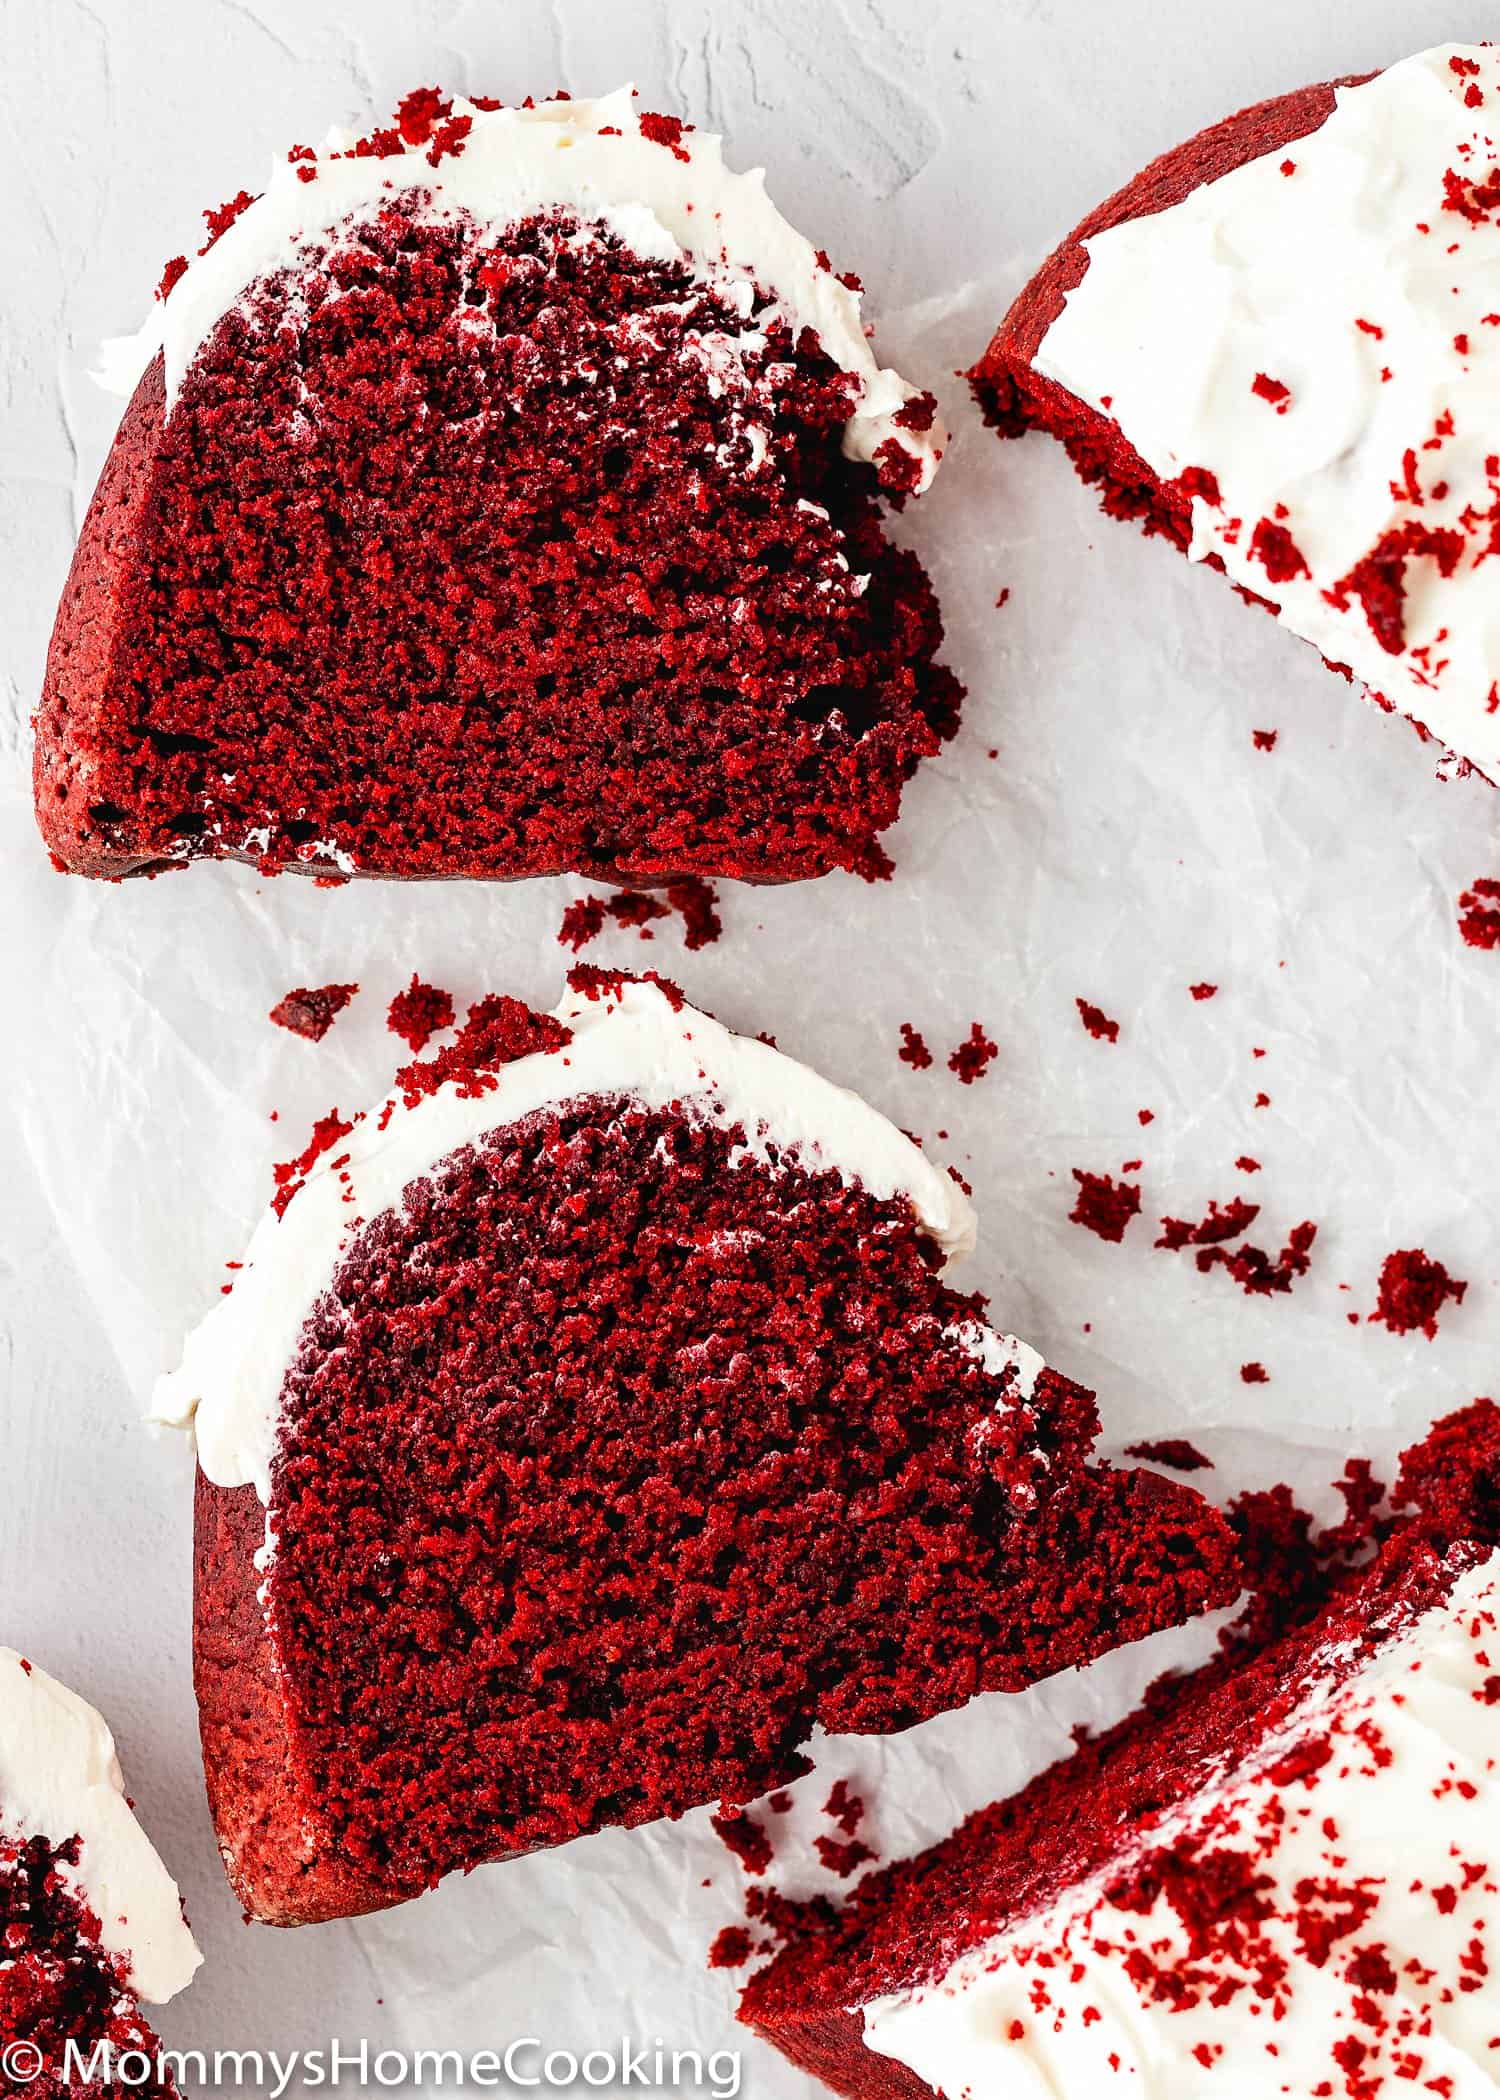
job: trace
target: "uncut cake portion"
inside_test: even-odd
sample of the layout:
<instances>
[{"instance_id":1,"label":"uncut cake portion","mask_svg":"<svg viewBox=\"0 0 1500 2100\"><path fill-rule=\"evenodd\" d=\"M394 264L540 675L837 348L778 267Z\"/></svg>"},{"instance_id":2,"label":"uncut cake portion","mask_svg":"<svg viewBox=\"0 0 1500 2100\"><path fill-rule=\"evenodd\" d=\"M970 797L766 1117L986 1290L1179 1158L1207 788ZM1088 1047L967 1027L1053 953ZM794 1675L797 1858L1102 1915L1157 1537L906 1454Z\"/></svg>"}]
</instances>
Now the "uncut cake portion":
<instances>
[{"instance_id":1,"label":"uncut cake portion","mask_svg":"<svg viewBox=\"0 0 1500 2100\"><path fill-rule=\"evenodd\" d=\"M1362 1567L1337 1579L1316 1616L1266 1645L1231 1647L1210 1667L1159 1686L1140 1712L917 1857L866 1879L839 1918L814 1929L750 1982L740 2015L802 2066L861 2100L1005 2095L1007 2100L1324 2100L1401 2100L1423 2092L1463 2100L1500 2091L1500 1854L1500 1413L1485 1401L1443 1423L1406 1461L1407 1520Z\"/></svg>"},{"instance_id":2,"label":"uncut cake portion","mask_svg":"<svg viewBox=\"0 0 1500 2100\"><path fill-rule=\"evenodd\" d=\"M157 2077L158 2040L140 2012L140 2001L165 2002L187 1985L202 1960L183 1916L178 1888L136 1820L126 1796L111 1734L98 1712L23 1656L0 1647L0 2079L15 2093L176 2096L170 2073ZM120 2079L107 2074L129 2056Z\"/></svg>"},{"instance_id":3,"label":"uncut cake portion","mask_svg":"<svg viewBox=\"0 0 1500 2100\"><path fill-rule=\"evenodd\" d=\"M289 1166L227 1294L194 1334L156 1404L163 1419L195 1419L198 1450L196 1673L211 1804L232 1883L253 1915L289 1925L397 1903L455 1870L721 1799L740 1803L808 1768L799 1750L814 1726L868 1732L902 1728L987 1688L1016 1688L1226 1599L1238 1582L1227 1524L1196 1492L1147 1472L1092 1465L1094 1399L988 1320L942 1273L974 1240L974 1215L956 1183L870 1106L762 1042L735 1035L663 983L580 969L555 1015L483 1000L454 1046L401 1074L395 1094L361 1118L328 1117L305 1155Z\"/></svg>"},{"instance_id":4,"label":"uncut cake portion","mask_svg":"<svg viewBox=\"0 0 1500 2100\"><path fill-rule=\"evenodd\" d=\"M1248 108L1161 157L1084 220L1021 292L971 377L980 402L1005 435L1041 428L1058 436L1111 515L1134 519L1217 568L1360 682L1379 706L1408 717L1458 764L1500 781L1500 234L1500 50L1481 45L1440 45L1368 78L1317 86Z\"/></svg>"},{"instance_id":5,"label":"uncut cake portion","mask_svg":"<svg viewBox=\"0 0 1500 2100\"><path fill-rule=\"evenodd\" d=\"M108 878L215 856L318 874L498 878L570 871L648 882L691 873L771 881L889 866L877 842L917 764L956 728L960 688L936 662L941 619L921 564L886 538L882 508L928 486L945 442L932 397L876 362L861 318L859 290L774 209L759 172L730 173L715 138L640 107L629 92L511 108L418 90L383 129L291 150L258 198L242 192L209 218L206 246L168 266L152 323L109 362L131 399L90 509L57 618L36 725L35 792L40 829L59 866Z\"/></svg>"}]
</instances>

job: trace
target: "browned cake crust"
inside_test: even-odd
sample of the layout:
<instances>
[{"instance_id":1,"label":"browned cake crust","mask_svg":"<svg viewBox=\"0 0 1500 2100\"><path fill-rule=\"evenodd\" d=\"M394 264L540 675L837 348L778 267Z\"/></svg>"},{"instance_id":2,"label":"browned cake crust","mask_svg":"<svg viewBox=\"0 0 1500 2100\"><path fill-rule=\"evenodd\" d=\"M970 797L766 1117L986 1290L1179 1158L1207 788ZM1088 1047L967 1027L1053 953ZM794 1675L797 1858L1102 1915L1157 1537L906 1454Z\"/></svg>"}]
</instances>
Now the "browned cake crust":
<instances>
[{"instance_id":1,"label":"browned cake crust","mask_svg":"<svg viewBox=\"0 0 1500 2100\"><path fill-rule=\"evenodd\" d=\"M290 1740L275 1658L258 1593L262 1579L254 1560L265 1540L265 1511L253 1486L221 1489L199 1472L195 1500L194 1676L209 1802L228 1878L248 1914L265 1923L290 1926L361 1914L405 1901L415 1890L376 1883L341 1859L320 1834L317 1808L304 1784Z\"/></svg>"}]
</instances>

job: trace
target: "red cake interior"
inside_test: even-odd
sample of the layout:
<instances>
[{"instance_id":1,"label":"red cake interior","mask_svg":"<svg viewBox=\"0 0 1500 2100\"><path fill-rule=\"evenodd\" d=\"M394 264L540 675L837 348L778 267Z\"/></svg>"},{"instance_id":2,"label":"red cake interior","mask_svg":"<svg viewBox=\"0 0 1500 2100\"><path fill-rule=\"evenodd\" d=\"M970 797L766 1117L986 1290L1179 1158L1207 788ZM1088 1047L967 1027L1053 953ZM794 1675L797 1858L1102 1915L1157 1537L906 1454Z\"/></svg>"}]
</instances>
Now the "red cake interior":
<instances>
[{"instance_id":1,"label":"red cake interior","mask_svg":"<svg viewBox=\"0 0 1500 2100\"><path fill-rule=\"evenodd\" d=\"M126 1962L99 1946L99 1923L80 1898L69 1870L77 1865L78 1840L58 1846L39 1836L24 1841L0 1833L0 2079L7 2091L52 2100L52 2096L93 2094L116 2100L140 2093L156 2100L176 2100L177 2088L170 2075L161 2080L154 2074L159 2044L129 1991ZM123 2079L77 2076L67 2050L70 2041L77 2045L76 2056L86 2067L98 2043L107 2043L115 2065L129 2052ZM132 2052L144 2052L144 2064Z\"/></svg>"},{"instance_id":2,"label":"red cake interior","mask_svg":"<svg viewBox=\"0 0 1500 2100\"><path fill-rule=\"evenodd\" d=\"M189 371L164 430L161 365L146 376L116 446L143 463L128 548L112 550L108 607L93 600L125 499L107 471L60 614L38 726L38 805L44 832L62 862L106 874L199 854L403 876L521 875L568 870L651 879L696 872L769 880L887 867L877 843L916 764L956 728L959 686L935 661L941 620L920 563L884 536L878 476L902 499L911 457L890 447L876 468L845 460L840 445L856 387L805 330L797 341L761 292L748 316L684 264L642 259L602 224L551 211L497 231L405 190L369 216L345 223L296 270L263 278L218 322Z\"/></svg>"},{"instance_id":3,"label":"red cake interior","mask_svg":"<svg viewBox=\"0 0 1500 2100\"><path fill-rule=\"evenodd\" d=\"M978 1813L930 1850L863 1880L838 1915L809 1916L806 1932L747 1985L740 2016L835 2088L848 2094L927 2094L912 2072L863 2048L859 2007L872 1997L933 1980L978 1943L1044 1909L1066 1889L1110 1867L1143 1819L1186 1798L1225 1759L1241 1759L1293 1712L1303 1687L1330 1667L1331 1653L1350 1669L1446 1594L1459 1574L1489 1553L1500 1536L1500 1411L1484 1400L1443 1422L1407 1460L1398 1501L1418 1512L1389 1536L1374 1560L1347 1565L1360 1525L1347 1526L1341 1555L1318 1570L1309 1561L1290 1609L1260 1617L1207 1668L1159 1684L1138 1712L1045 1772L1018 1794ZM1198 1878L1190 1858L1159 1852L1131 1862L1119 1885L1143 1898L1177 1869L1192 1879L1195 1903L1231 1910L1245 1895L1226 1853ZM1366 1543L1385 1526L1366 1524Z\"/></svg>"},{"instance_id":4,"label":"red cake interior","mask_svg":"<svg viewBox=\"0 0 1500 2100\"><path fill-rule=\"evenodd\" d=\"M936 1251L909 1209L785 1158L770 1164L745 1154L739 1133L614 1098L539 1113L456 1154L358 1237L306 1327L286 1381L270 1518L279 1543L267 1594L295 1762L327 1843L373 1881L411 1891L453 1868L722 1798L744 1801L806 1769L798 1751L816 1721L838 1731L898 1729L989 1688L1015 1688L1221 1600L1237 1585L1224 1521L1186 1485L1085 1464L1097 1423L1091 1394L1048 1371L1028 1402L943 1331L977 1310L938 1279Z\"/></svg>"}]
</instances>

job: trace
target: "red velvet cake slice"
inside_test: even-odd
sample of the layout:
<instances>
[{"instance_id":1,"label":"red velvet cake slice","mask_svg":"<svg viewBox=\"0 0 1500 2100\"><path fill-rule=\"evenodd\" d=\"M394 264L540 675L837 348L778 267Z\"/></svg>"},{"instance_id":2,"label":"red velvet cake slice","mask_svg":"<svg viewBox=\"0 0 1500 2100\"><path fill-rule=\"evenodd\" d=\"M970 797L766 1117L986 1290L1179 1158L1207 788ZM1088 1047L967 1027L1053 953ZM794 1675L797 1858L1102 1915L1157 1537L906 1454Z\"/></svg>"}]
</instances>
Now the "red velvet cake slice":
<instances>
[{"instance_id":1,"label":"red velvet cake slice","mask_svg":"<svg viewBox=\"0 0 1500 2100\"><path fill-rule=\"evenodd\" d=\"M1314 87L1248 108L1159 159L1081 223L1020 294L972 376L978 398L1005 435L1040 427L1058 436L1113 516L1132 517L1217 568L1365 686L1377 705L1405 715L1448 750L1448 759L1500 780L1500 346L1500 51L1445 44L1369 78Z\"/></svg>"},{"instance_id":2,"label":"red velvet cake slice","mask_svg":"<svg viewBox=\"0 0 1500 2100\"><path fill-rule=\"evenodd\" d=\"M401 1073L397 1093L362 1118L330 1115L281 1185L229 1293L197 1330L157 1402L161 1419L195 1419L199 1461L196 1671L211 1805L232 1881L250 1912L273 1923L301 1923L403 1901L448 1872L718 1800L745 1801L807 1768L799 1751L813 1727L870 1732L902 1728L987 1688L1014 1689L1223 1600L1238 1585L1227 1525L1194 1491L1151 1474L1092 1465L1093 1397L986 1324L982 1303L944 1281L943 1263L972 1245L974 1216L955 1182L874 1109L760 1041L736 1036L659 982L581 969L555 1016L500 998L480 1002L454 1047Z\"/></svg>"},{"instance_id":3,"label":"red velvet cake slice","mask_svg":"<svg viewBox=\"0 0 1500 2100\"><path fill-rule=\"evenodd\" d=\"M134 392L89 512L57 620L37 722L35 785L40 828L59 865L111 877L209 856L344 875L516 877L570 870L633 881L716 874L765 881L888 868L877 842L915 768L956 726L960 688L936 662L941 620L921 564L886 538L881 508L927 486L945 442L932 398L874 360L857 292L769 203L761 175L726 171L717 140L617 95L511 108L421 91L368 137L293 148L264 191L209 214L210 240L167 268L154 322L110 361Z\"/></svg>"},{"instance_id":4,"label":"red velvet cake slice","mask_svg":"<svg viewBox=\"0 0 1500 2100\"><path fill-rule=\"evenodd\" d=\"M1270 2100L1405 2100L1420 2093L1475 2100L1500 2090L1500 1813L1500 1547L1500 1414L1480 1401L1407 1457L1406 1494L1421 1507L1360 1570L1340 1576L1317 1615L1267 1646L1230 1648L1206 1670L1162 1684L1140 1712L918 1857L865 1879L839 1919L814 1928L750 1982L741 2016L806 2069L860 2100L1002 2095L1012 2100Z\"/></svg>"},{"instance_id":5,"label":"red velvet cake slice","mask_svg":"<svg viewBox=\"0 0 1500 2100\"><path fill-rule=\"evenodd\" d=\"M16 1652L0 1647L0 2084L15 2094L176 2095L170 2067L160 2064L160 2044L139 2010L139 2001L165 2002L189 1983L201 1959L183 1916L176 1885L140 1827L127 1801L110 1731L94 1709Z\"/></svg>"}]
</instances>

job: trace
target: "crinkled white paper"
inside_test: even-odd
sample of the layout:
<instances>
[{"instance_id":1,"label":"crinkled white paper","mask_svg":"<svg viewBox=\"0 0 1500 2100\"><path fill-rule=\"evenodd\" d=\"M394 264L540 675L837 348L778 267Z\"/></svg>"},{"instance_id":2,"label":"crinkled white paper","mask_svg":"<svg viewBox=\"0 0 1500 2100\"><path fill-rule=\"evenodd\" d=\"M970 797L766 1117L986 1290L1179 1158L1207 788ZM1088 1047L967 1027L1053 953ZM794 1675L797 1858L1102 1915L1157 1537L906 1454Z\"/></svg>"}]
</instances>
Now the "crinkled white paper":
<instances>
[{"instance_id":1,"label":"crinkled white paper","mask_svg":"<svg viewBox=\"0 0 1500 2100\"><path fill-rule=\"evenodd\" d=\"M78 516L110 436L111 410L83 378L98 338L132 326L163 258L192 239L196 208L256 182L269 154L428 79L510 95L637 76L649 96L726 130L737 162L767 161L782 205L870 284L882 356L940 391L957 437L936 489L899 522L937 578L969 700L962 738L910 788L894 883L723 890L724 940L690 957L671 926L601 940L593 959L660 967L736 1027L762 1030L885 1108L973 1182L983 1236L966 1274L1008 1325L1100 1392L1108 1443L1188 1434L1221 1462L1208 1484L1326 1483L1352 1449L1386 1461L1436 1415L1494 1386L1500 1305L1491 1194L1500 1183L1500 959L1459 942L1454 900L1476 875L1500 874L1500 801L1481 782L1435 783L1432 757L1214 578L1103 518L1049 443L1002 446L979 426L958 380L1016 287L1070 221L1162 146L1252 97L1387 60L1475 24L1458 6L1403 0L1321 11L1265 0L1249 34L1185 1L932 0L918 12L873 0L640 0L614 8L443 0L130 0L94 9L59 1L8 24L6 469L0 505L13 780L1 814L7 889L4 1335L12 1384L3 1428L3 1638L34 1653L109 1713L139 1805L185 1888L209 1964L160 2024L179 2046L493 2048L530 2035L555 2048L736 2047L733 1978L704 1970L710 1938L739 1912L739 1871L698 1816L475 1874L385 1918L288 1934L243 1927L219 1872L202 1797L188 1667L191 1460L136 1423L151 1381L212 1297L313 1116L373 1100L400 1055L383 1010L415 970L466 999L496 988L552 1005L569 959L554 934L578 883L326 890L214 867L115 888L56 876L31 831L21 739ZM1065 1748L1070 1725L1115 1714L1174 1656L1203 1652L1203 1627L1021 1699L992 1698L891 1743L822 1743L783 1850L799 1893L831 1883L805 1861L833 1777L854 1775L883 1853L913 1849ZM1157 1221L1241 1193L1264 1206L1250 1238L1274 1251L1299 1219L1319 1223L1312 1273L1289 1298L1256 1299L1152 1245ZM1431 1343L1364 1324L1385 1252L1420 1244L1471 1285ZM1145 1212L1116 1247L1070 1225L1074 1167L1114 1173L1137 1158ZM291 986L353 979L362 993L317 1048L268 1026L266 1011ZM744 2036L746 2088L795 2100L807 2082ZM970 1088L944 1068L977 1017L1001 1055ZM937 1063L918 1073L896 1059L902 1020L926 1036ZM1079 995L1122 1023L1115 1046L1083 1032Z\"/></svg>"}]
</instances>

